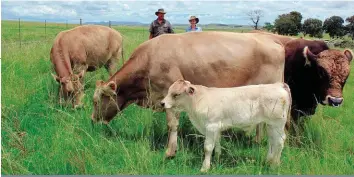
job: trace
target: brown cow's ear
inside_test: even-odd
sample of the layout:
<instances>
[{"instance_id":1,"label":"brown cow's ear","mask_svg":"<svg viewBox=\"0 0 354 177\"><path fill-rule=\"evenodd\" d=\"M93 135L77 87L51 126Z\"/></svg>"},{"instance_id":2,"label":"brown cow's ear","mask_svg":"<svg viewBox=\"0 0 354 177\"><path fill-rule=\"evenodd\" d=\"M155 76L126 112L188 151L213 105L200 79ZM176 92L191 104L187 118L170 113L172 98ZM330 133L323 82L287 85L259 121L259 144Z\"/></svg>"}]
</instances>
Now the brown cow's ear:
<instances>
[{"instance_id":1,"label":"brown cow's ear","mask_svg":"<svg viewBox=\"0 0 354 177\"><path fill-rule=\"evenodd\" d=\"M348 59L350 63L353 58L353 52L351 50L347 49L344 51L344 54Z\"/></svg>"},{"instance_id":2,"label":"brown cow's ear","mask_svg":"<svg viewBox=\"0 0 354 177\"><path fill-rule=\"evenodd\" d=\"M57 76L52 73L51 74L55 81L56 80L58 82L60 82L60 77Z\"/></svg>"},{"instance_id":3,"label":"brown cow's ear","mask_svg":"<svg viewBox=\"0 0 354 177\"><path fill-rule=\"evenodd\" d=\"M116 91L117 87L116 83L114 81L110 81L107 85L109 87L114 91Z\"/></svg>"},{"instance_id":4,"label":"brown cow's ear","mask_svg":"<svg viewBox=\"0 0 354 177\"><path fill-rule=\"evenodd\" d=\"M96 87L100 86L105 82L102 80L97 80L96 83Z\"/></svg>"},{"instance_id":5,"label":"brown cow's ear","mask_svg":"<svg viewBox=\"0 0 354 177\"><path fill-rule=\"evenodd\" d=\"M84 76L85 72L85 70L82 70L78 75L79 78L82 78Z\"/></svg>"},{"instance_id":6,"label":"brown cow's ear","mask_svg":"<svg viewBox=\"0 0 354 177\"><path fill-rule=\"evenodd\" d=\"M311 66L311 61L315 61L316 57L317 56L313 54L308 47L309 46L306 46L303 51L303 55L305 58L305 62L304 66Z\"/></svg>"}]
</instances>

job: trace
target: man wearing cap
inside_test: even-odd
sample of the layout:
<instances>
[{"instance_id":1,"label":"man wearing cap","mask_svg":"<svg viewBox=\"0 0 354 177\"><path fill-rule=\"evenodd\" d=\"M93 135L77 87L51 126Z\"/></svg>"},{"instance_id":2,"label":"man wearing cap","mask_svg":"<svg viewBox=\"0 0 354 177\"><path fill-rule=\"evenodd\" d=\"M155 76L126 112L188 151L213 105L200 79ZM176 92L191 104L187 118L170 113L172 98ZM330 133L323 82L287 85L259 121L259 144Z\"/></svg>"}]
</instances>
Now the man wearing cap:
<instances>
[{"instance_id":1,"label":"man wearing cap","mask_svg":"<svg viewBox=\"0 0 354 177\"><path fill-rule=\"evenodd\" d=\"M174 33L172 26L169 21L165 20L164 17L164 15L167 13L163 10L165 9L158 9L158 11L154 14L159 17L151 23L149 31L150 31L150 34L149 39L151 39L160 35L168 33Z\"/></svg>"},{"instance_id":2,"label":"man wearing cap","mask_svg":"<svg viewBox=\"0 0 354 177\"><path fill-rule=\"evenodd\" d=\"M202 31L202 28L201 27L197 27L196 24L200 21L198 20L200 19L195 16L191 16L189 20L190 24L190 26L186 28L186 32L190 32L194 31L198 32Z\"/></svg>"}]
</instances>

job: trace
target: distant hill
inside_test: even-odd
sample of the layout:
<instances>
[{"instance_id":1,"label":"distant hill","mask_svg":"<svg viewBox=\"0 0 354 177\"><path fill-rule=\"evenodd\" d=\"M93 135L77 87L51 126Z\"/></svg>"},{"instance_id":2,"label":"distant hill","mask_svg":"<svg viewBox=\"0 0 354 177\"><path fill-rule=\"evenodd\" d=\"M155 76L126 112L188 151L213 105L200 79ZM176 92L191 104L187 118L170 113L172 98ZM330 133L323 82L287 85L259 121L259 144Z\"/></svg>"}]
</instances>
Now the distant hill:
<instances>
[{"instance_id":1,"label":"distant hill","mask_svg":"<svg viewBox=\"0 0 354 177\"><path fill-rule=\"evenodd\" d=\"M132 26L136 26L149 25L147 24L142 23L138 22L124 21L111 21L111 25L123 25ZM109 22L107 21L102 21L100 22L86 22L83 24L90 24L103 25L108 26L109 24Z\"/></svg>"}]
</instances>

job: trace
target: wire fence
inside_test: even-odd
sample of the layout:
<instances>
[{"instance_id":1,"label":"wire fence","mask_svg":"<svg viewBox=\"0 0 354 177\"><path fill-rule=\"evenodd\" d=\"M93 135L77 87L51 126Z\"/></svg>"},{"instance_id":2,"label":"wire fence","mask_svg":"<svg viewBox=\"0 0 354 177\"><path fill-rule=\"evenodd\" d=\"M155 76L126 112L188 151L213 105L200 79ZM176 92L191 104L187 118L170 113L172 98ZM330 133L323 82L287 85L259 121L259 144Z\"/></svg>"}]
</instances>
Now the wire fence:
<instances>
[{"instance_id":1,"label":"wire fence","mask_svg":"<svg viewBox=\"0 0 354 177\"><path fill-rule=\"evenodd\" d=\"M38 21L35 22L26 20L20 19L4 20L2 22L2 36L1 41L3 46L11 45L12 46L16 45L20 48L27 44L45 42L52 41L57 34L62 31L71 29L77 26L84 25L83 19L79 19L75 22L76 21L68 21L68 20L61 22L51 22L47 20L43 20L42 22ZM147 27L141 26L141 28L135 28L127 26L124 28L123 26L113 25L111 21L106 22L102 22L98 25L102 25L117 29L118 27L120 32L136 32L138 31L142 33L148 33Z\"/></svg>"}]
</instances>

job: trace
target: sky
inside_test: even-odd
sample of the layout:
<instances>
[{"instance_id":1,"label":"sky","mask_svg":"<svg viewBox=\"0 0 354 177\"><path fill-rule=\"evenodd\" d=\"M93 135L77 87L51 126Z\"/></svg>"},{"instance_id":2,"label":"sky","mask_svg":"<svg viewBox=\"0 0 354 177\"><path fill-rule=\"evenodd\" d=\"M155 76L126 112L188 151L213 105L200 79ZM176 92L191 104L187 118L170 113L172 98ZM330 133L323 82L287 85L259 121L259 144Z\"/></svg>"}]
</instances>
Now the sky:
<instances>
[{"instance_id":1,"label":"sky","mask_svg":"<svg viewBox=\"0 0 354 177\"><path fill-rule=\"evenodd\" d=\"M327 18L334 15L340 16L344 19L350 16L354 15L354 1L328 1L324 0L308 1L301 0L293 1L286 0L280 1L267 1L263 0L243 1L182 1L169 0L165 1L143 1L139 0L121 1L100 1L96 0L84 1L71 0L59 1L51 1L47 0L37 1L33 1L1 0L1 11L2 19L20 19L31 21L41 21L60 22L79 23L79 19L82 18L84 22L119 21L131 21L145 23L149 23L156 18L154 13L159 8L164 8L167 13L164 17L173 24L188 23L188 18L192 15L196 15L200 20L200 24L216 23L246 25L251 25L252 23L246 14L252 10L262 10L264 15L261 19L260 24L267 22L273 23L277 16L294 10L298 11L303 15L303 19L312 18L317 18L323 21Z\"/></svg>"}]
</instances>

